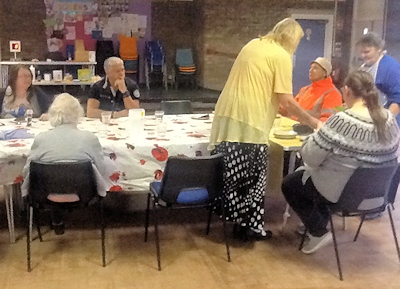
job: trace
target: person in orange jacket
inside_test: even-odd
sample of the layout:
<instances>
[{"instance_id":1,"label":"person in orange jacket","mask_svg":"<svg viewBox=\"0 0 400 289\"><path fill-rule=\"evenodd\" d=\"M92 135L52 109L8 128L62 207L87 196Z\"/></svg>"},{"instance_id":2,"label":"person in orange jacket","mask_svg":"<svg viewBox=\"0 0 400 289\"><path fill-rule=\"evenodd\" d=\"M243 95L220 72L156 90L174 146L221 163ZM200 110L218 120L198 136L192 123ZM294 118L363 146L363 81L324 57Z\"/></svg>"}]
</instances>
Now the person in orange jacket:
<instances>
[{"instance_id":1,"label":"person in orange jacket","mask_svg":"<svg viewBox=\"0 0 400 289\"><path fill-rule=\"evenodd\" d=\"M333 83L330 75L332 71L332 66L329 60L325 58L319 57L310 63L309 77L311 84L300 89L299 93L296 95L295 99L301 107L314 117L319 119L324 122L333 114L335 113L335 107L342 106L342 97L340 93ZM281 110L281 114L290 117L295 120L299 120L294 116L288 115L285 111Z\"/></svg>"}]
</instances>

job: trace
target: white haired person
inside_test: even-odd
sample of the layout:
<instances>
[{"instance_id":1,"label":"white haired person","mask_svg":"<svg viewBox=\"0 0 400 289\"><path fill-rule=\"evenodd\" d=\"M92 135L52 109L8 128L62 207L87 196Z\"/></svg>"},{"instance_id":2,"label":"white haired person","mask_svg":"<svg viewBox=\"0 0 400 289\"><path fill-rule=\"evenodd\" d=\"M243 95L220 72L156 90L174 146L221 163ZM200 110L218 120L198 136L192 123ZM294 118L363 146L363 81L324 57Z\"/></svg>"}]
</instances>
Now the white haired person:
<instances>
[{"instance_id":1,"label":"white haired person","mask_svg":"<svg viewBox=\"0 0 400 289\"><path fill-rule=\"evenodd\" d=\"M89 98L87 104L87 117L94 118L100 118L103 111L112 111L112 118L116 118L128 116L128 109L139 108L139 102L140 94L138 86L136 82L129 78L125 77L125 72L123 60L117 57L110 57L104 61L104 68L106 76L92 86L89 93Z\"/></svg>"},{"instance_id":2,"label":"white haired person","mask_svg":"<svg viewBox=\"0 0 400 289\"><path fill-rule=\"evenodd\" d=\"M209 149L224 155L225 168L223 197L225 202L227 220L234 222L234 237L246 240L271 238L272 232L264 230L264 200L267 177L268 148L269 136L280 103L291 115L296 115L301 122L315 129L321 122L303 110L294 99L292 93L292 56L304 34L302 28L294 19L286 18L275 25L272 31L266 35L252 40L244 46L237 56L225 85L216 105L211 132Z\"/></svg>"},{"instance_id":3,"label":"white haired person","mask_svg":"<svg viewBox=\"0 0 400 289\"><path fill-rule=\"evenodd\" d=\"M90 160L97 169L101 176L105 174L105 161L103 155L102 148L97 137L92 132L80 130L76 127L84 113L83 109L78 100L68 93L62 93L56 97L49 109L48 113L49 121L54 128L48 131L38 134L35 138L25 166L23 170L24 182L22 188L22 195L26 196L28 191L29 183L29 168L31 161L38 161L52 163L52 162ZM62 222L62 217L58 211L58 214L53 214L53 227L57 235L64 233L64 226Z\"/></svg>"}]
</instances>

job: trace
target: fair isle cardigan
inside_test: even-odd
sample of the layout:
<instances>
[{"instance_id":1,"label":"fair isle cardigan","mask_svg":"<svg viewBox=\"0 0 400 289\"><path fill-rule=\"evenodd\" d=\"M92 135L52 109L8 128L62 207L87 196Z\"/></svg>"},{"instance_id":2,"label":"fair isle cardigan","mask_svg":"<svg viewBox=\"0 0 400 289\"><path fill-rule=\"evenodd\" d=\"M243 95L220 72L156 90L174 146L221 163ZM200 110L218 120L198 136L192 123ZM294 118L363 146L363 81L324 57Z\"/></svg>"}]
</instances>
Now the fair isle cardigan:
<instances>
[{"instance_id":1,"label":"fair isle cardigan","mask_svg":"<svg viewBox=\"0 0 400 289\"><path fill-rule=\"evenodd\" d=\"M324 198L333 203L337 202L347 182L357 167L376 167L395 164L397 161L399 142L399 128L393 115L386 109L387 119L385 131L388 141L384 143L378 141L375 127L370 117L361 116L350 109L340 112L330 117L320 130L312 135L304 141L301 151L301 154L305 164L305 171L303 175L303 184L310 176L316 188Z\"/></svg>"}]
</instances>

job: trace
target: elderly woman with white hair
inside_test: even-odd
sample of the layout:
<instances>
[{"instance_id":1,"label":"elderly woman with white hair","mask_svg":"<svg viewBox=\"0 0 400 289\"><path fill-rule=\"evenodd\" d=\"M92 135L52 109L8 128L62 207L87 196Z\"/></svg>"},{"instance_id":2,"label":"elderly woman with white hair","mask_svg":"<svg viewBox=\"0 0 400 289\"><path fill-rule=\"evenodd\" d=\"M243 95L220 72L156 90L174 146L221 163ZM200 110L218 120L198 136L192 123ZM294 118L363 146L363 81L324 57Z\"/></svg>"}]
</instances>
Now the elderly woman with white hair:
<instances>
[{"instance_id":1,"label":"elderly woman with white hair","mask_svg":"<svg viewBox=\"0 0 400 289\"><path fill-rule=\"evenodd\" d=\"M31 161L38 161L51 163L61 161L70 161L91 160L101 176L105 174L105 161L103 155L102 148L97 137L92 132L79 130L77 125L84 114L83 109L78 100L68 93L64 93L57 96L50 107L48 112L49 122L54 128L48 131L38 134L35 138L25 166L23 170L24 179L28 181L29 168ZM61 217L58 215L53 215L53 224L56 234L62 234L64 229ZM28 190L28 182L24 181L22 188L22 195L25 196Z\"/></svg>"},{"instance_id":2,"label":"elderly woman with white hair","mask_svg":"<svg viewBox=\"0 0 400 289\"><path fill-rule=\"evenodd\" d=\"M100 118L102 111L112 111L112 118L116 118L128 116L128 109L139 108L139 102L140 94L137 83L131 79L125 76L124 62L120 58L116 57L109 57L104 63L104 69L106 73L106 77L95 83L91 88L89 98L87 104L87 116L93 118Z\"/></svg>"}]
</instances>

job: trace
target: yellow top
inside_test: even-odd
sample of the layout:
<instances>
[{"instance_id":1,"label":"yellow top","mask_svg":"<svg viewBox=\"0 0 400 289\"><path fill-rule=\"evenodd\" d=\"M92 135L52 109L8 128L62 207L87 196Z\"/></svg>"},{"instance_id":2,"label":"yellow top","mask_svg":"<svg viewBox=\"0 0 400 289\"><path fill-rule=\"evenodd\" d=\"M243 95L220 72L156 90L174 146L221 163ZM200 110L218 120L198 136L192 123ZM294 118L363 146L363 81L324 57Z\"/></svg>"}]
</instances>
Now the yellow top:
<instances>
[{"instance_id":1,"label":"yellow top","mask_svg":"<svg viewBox=\"0 0 400 289\"><path fill-rule=\"evenodd\" d=\"M228 79L216 105L213 123L211 131L209 150L214 149L215 145L225 141L258 144L268 144L269 136L278 108L278 99L275 93L292 94L292 62L291 55L278 44L270 40L257 38L252 40L242 48L232 68Z\"/></svg>"}]
</instances>

